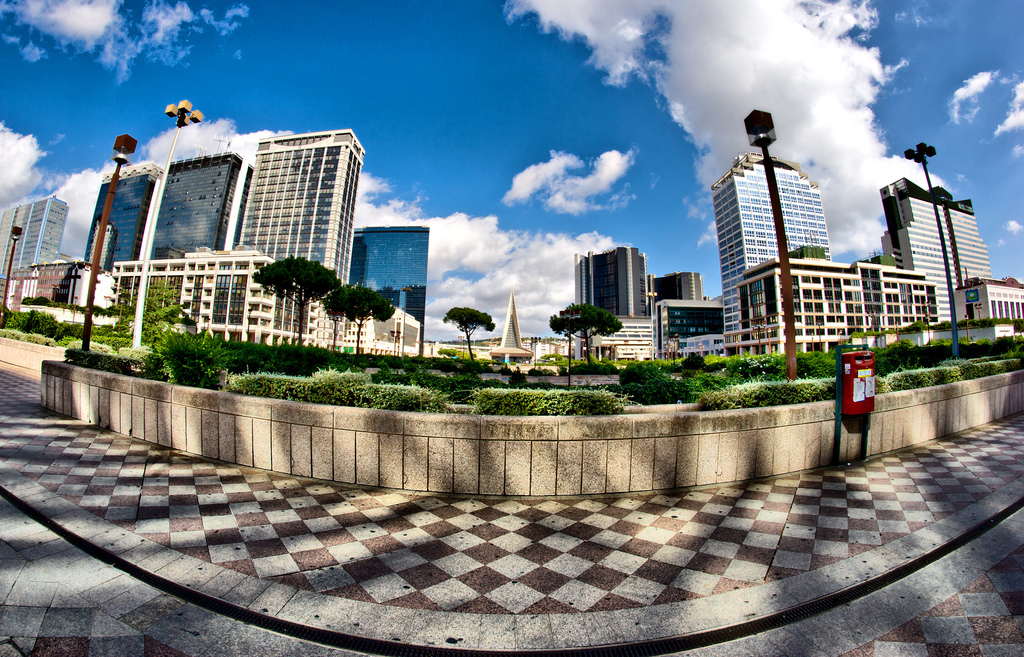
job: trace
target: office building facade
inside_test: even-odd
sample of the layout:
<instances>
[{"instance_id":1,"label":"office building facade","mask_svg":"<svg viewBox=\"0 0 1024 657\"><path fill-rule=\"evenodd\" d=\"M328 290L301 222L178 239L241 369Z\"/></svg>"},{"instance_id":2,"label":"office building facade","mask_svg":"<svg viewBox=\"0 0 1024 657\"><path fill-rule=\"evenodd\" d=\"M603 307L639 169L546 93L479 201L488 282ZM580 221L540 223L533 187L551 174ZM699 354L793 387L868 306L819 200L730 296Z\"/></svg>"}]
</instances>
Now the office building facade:
<instances>
[{"instance_id":1,"label":"office building facade","mask_svg":"<svg viewBox=\"0 0 1024 657\"><path fill-rule=\"evenodd\" d=\"M898 267L925 272L929 280L936 285L938 306L938 321L949 321L951 317L947 286L946 269L934 207L928 191L903 178L880 190L887 228L882 237L883 252L894 258ZM980 236L972 205L970 200L955 201L946 189L934 187L942 225L942 235L945 240L954 289L963 284L964 279L969 277L988 278L992 276L987 247Z\"/></svg>"},{"instance_id":2,"label":"office building facade","mask_svg":"<svg viewBox=\"0 0 1024 657\"><path fill-rule=\"evenodd\" d=\"M706 335L722 335L724 329L723 300L719 297L713 300L681 300L673 299L659 300L655 305L652 326L655 358L673 359L681 357L686 339Z\"/></svg>"},{"instance_id":3,"label":"office building facade","mask_svg":"<svg viewBox=\"0 0 1024 657\"><path fill-rule=\"evenodd\" d=\"M411 314L422 328L425 321L425 310L429 241L429 228L424 226L398 226L394 227L367 227L354 229L350 272L348 276L349 284L364 286L374 290L389 300L395 307Z\"/></svg>"},{"instance_id":4,"label":"office building facade","mask_svg":"<svg viewBox=\"0 0 1024 657\"><path fill-rule=\"evenodd\" d=\"M618 247L608 251L599 253L591 252L585 255L575 254L575 302L599 307L621 318L649 317L647 298L647 267L646 254L641 253L635 247Z\"/></svg>"},{"instance_id":5,"label":"office building facade","mask_svg":"<svg viewBox=\"0 0 1024 657\"><path fill-rule=\"evenodd\" d=\"M18 303L25 299L42 297L56 303L86 306L87 294L91 268L91 264L83 261L66 262L58 260L56 262L32 265L28 268L12 271L12 307L16 308ZM97 278L94 305L103 308L109 307L114 302L114 282L110 274L101 271Z\"/></svg>"},{"instance_id":6,"label":"office building facade","mask_svg":"<svg viewBox=\"0 0 1024 657\"><path fill-rule=\"evenodd\" d=\"M779 255L762 154L748 153L736 158L730 170L712 185L712 190L722 278L724 319L727 336L738 329L740 321L737 285L746 269L777 257ZM810 180L799 164L773 158L783 212L784 225L789 249L805 246L823 247L826 259L831 259L829 237L818 184Z\"/></svg>"},{"instance_id":7,"label":"office building facade","mask_svg":"<svg viewBox=\"0 0 1024 657\"><path fill-rule=\"evenodd\" d=\"M153 258L161 259L196 251L200 246L221 251L229 240L229 229L236 192L243 191L253 172L251 167L244 166L240 156L231 152L174 162L168 172L167 183L155 229ZM244 214L246 200L243 193L238 213Z\"/></svg>"},{"instance_id":8,"label":"office building facade","mask_svg":"<svg viewBox=\"0 0 1024 657\"><path fill-rule=\"evenodd\" d=\"M656 295L652 298L656 302L664 300L703 300L703 283L702 274L695 272L677 272L661 276L648 275L648 289Z\"/></svg>"},{"instance_id":9,"label":"office building facade","mask_svg":"<svg viewBox=\"0 0 1024 657\"><path fill-rule=\"evenodd\" d=\"M114 262L138 259L140 255L145 224L158 180L162 173L162 168L150 163L122 168L111 209L101 254L100 268L108 271L112 269ZM97 199L91 228L84 253L84 260L92 262L94 247L104 204L110 186L111 174L104 177Z\"/></svg>"},{"instance_id":10,"label":"office building facade","mask_svg":"<svg viewBox=\"0 0 1024 657\"><path fill-rule=\"evenodd\" d=\"M5 211L0 219L0 242L4 244L3 257L3 269L0 275L5 275L10 255L12 227L20 227L22 231L13 256L12 270L30 267L30 265L51 262L57 260L68 212L68 205L54 196L19 206Z\"/></svg>"},{"instance_id":11,"label":"office building facade","mask_svg":"<svg viewBox=\"0 0 1024 657\"><path fill-rule=\"evenodd\" d=\"M954 293L958 319L1008 319L1013 320L1024 319L1024 284L1015 278L995 279L972 277L966 280L963 285L957 288Z\"/></svg>"},{"instance_id":12,"label":"office building facade","mask_svg":"<svg viewBox=\"0 0 1024 657\"><path fill-rule=\"evenodd\" d=\"M240 232L239 246L257 249L276 260L293 256L319 262L337 273L340 279L347 280L350 268L354 214L359 177L365 151L351 129L268 138L259 142L254 176Z\"/></svg>"},{"instance_id":13,"label":"office building facade","mask_svg":"<svg viewBox=\"0 0 1024 657\"><path fill-rule=\"evenodd\" d=\"M798 351L830 351L856 332L892 329L936 317L936 287L923 272L899 269L891 258L880 256L850 264L838 263L825 260L821 249L803 248L791 251L791 272L794 289L794 328ZM775 258L745 271L738 286L739 316L737 328L725 330L727 356L742 353L772 353L784 351L784 327L781 299L781 270Z\"/></svg>"}]
</instances>

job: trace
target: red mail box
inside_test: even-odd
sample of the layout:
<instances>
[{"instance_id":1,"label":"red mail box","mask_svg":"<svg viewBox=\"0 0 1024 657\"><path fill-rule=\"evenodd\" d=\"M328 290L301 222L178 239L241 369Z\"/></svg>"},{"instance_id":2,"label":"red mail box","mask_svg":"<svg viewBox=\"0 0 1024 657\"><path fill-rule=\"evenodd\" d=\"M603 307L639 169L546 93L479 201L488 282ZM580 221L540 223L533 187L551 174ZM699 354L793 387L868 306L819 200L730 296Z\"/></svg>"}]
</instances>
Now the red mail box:
<instances>
[{"instance_id":1,"label":"red mail box","mask_svg":"<svg viewBox=\"0 0 1024 657\"><path fill-rule=\"evenodd\" d=\"M875 369L874 354L869 351L855 351L842 354L842 413L848 415L858 415L872 412L874 408L875 384Z\"/></svg>"}]
</instances>

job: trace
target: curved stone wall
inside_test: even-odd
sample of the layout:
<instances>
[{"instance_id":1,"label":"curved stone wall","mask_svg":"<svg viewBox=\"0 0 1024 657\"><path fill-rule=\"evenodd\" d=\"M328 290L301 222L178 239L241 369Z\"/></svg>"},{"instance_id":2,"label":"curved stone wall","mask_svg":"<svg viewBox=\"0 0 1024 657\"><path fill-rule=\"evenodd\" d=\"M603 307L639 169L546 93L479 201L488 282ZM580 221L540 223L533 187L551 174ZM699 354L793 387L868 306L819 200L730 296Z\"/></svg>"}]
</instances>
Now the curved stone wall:
<instances>
[{"instance_id":1,"label":"curved stone wall","mask_svg":"<svg viewBox=\"0 0 1024 657\"><path fill-rule=\"evenodd\" d=\"M243 396L121 376L51 361L42 364L42 406L132 437L217 459L302 476L381 487L486 495L574 495L649 491L762 477L829 465L833 454L834 404L826 402L758 409L705 412L674 412L582 417L519 417L433 414L336 407ZM868 432L867 455L882 453L971 428L1024 409L1024 370L975 380L878 396ZM861 458L861 423L858 417L844 419L840 455L844 461Z\"/></svg>"}]
</instances>

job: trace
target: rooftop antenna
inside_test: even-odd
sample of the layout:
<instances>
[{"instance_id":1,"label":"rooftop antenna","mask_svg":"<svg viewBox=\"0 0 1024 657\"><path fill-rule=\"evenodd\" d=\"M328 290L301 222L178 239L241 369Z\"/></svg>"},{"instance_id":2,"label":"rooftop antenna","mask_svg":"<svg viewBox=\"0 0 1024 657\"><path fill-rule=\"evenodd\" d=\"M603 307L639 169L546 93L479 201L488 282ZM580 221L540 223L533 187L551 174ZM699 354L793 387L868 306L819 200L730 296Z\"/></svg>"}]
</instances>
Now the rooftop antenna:
<instances>
[{"instance_id":1,"label":"rooftop antenna","mask_svg":"<svg viewBox=\"0 0 1024 657\"><path fill-rule=\"evenodd\" d=\"M228 148L230 148L230 143L231 143L230 139L226 136L222 135L215 135L214 140L218 142L219 146L218 147L218 153L223 152L223 144L226 143L228 144Z\"/></svg>"},{"instance_id":2,"label":"rooftop antenna","mask_svg":"<svg viewBox=\"0 0 1024 657\"><path fill-rule=\"evenodd\" d=\"M201 146L197 148L199 157L205 157L207 153L209 147L205 146Z\"/></svg>"}]
</instances>

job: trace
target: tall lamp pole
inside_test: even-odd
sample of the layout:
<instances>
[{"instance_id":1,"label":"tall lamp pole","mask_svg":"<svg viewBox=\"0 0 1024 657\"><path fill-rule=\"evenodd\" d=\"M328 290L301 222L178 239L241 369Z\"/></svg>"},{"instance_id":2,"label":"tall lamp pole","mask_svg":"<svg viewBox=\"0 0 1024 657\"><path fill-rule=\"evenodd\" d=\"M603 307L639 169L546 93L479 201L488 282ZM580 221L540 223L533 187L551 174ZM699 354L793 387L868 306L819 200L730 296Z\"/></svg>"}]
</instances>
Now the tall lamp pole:
<instances>
[{"instance_id":1,"label":"tall lamp pole","mask_svg":"<svg viewBox=\"0 0 1024 657\"><path fill-rule=\"evenodd\" d=\"M116 162L116 167L112 175L96 234L93 239L94 251L91 263L82 338L82 349L86 351L90 350L90 344L94 310L95 290L100 270L101 258L105 241L106 231L122 165L130 163L138 142L128 134L119 135L115 140L111 159Z\"/></svg>"},{"instance_id":2,"label":"tall lamp pole","mask_svg":"<svg viewBox=\"0 0 1024 657\"><path fill-rule=\"evenodd\" d=\"M167 182L170 165L181 128L191 123L197 123L203 120L203 113L198 110L193 110L191 101L183 100L176 104L166 106L165 115L176 119L176 127L158 188L155 194L156 200L148 215L144 230L141 251L142 269L136 296L136 309L133 330L133 345L136 349L141 346L142 328L149 274L149 269L155 230Z\"/></svg>"},{"instance_id":3,"label":"tall lamp pole","mask_svg":"<svg viewBox=\"0 0 1024 657\"><path fill-rule=\"evenodd\" d=\"M6 269L6 276L4 284L4 294L2 300L0 300L0 328L6 327L7 309L7 302L13 259L16 249L17 243L19 240L22 232L22 228L18 226L13 226L10 235L11 245L11 249L9 258Z\"/></svg>"},{"instance_id":4,"label":"tall lamp pole","mask_svg":"<svg viewBox=\"0 0 1024 657\"><path fill-rule=\"evenodd\" d=\"M797 373L795 323L792 278L791 273L787 240L781 203L773 162L769 153L768 146L776 140L773 121L770 113L754 109L744 120L750 145L760 147L763 155L763 162L772 209L779 256L780 272L780 283L782 296L785 342L786 374L787 380L796 380Z\"/></svg>"},{"instance_id":5,"label":"tall lamp pole","mask_svg":"<svg viewBox=\"0 0 1024 657\"><path fill-rule=\"evenodd\" d=\"M950 311L951 323L952 353L954 358L959 358L959 344L954 292L944 232L936 198L931 182L927 166L927 158L936 156L936 149L922 142L917 145L916 149L907 149L904 153L906 159L920 163L923 167L936 218L938 234L941 247L946 276L948 300Z\"/></svg>"}]
</instances>

